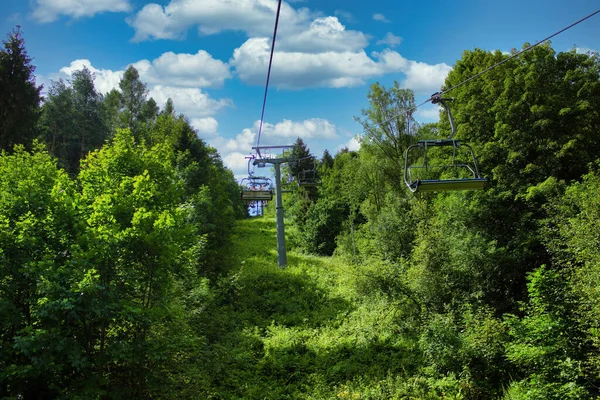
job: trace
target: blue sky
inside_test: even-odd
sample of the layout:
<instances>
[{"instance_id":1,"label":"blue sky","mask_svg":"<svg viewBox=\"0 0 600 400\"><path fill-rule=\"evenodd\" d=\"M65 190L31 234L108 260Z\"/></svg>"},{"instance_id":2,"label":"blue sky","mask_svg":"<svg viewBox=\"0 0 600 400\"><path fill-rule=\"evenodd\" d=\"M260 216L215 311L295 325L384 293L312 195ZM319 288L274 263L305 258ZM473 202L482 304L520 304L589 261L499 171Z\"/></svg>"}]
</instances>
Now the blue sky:
<instances>
[{"instance_id":1,"label":"blue sky","mask_svg":"<svg viewBox=\"0 0 600 400\"><path fill-rule=\"evenodd\" d=\"M419 103L438 90L448 72L466 49L477 48L506 51L537 41L598 9L598 0L511 0L497 1L471 0L448 2L381 0L376 2L351 0L289 0L283 3L261 145L290 144L300 135L315 155L320 156L327 147L332 153L344 146L356 147L354 136L362 131L353 120L367 104L366 95L370 84L377 81L389 87L395 80L415 91ZM51 79L68 78L72 72L86 65L96 74L96 87L105 92L117 85L123 71L132 63L138 69L152 96L163 106L168 97L173 98L176 109L189 117L201 137L218 149L227 165L241 178L246 168L244 157L255 143L266 78L270 39L273 29L277 0L160 0L155 3L138 0L1 0L0 28L6 35L17 23L22 26L28 52L34 59L38 80L48 87ZM600 14L552 39L553 46L558 52L574 48L600 50ZM417 119L426 122L437 120L437 110L429 105L418 110Z\"/></svg>"}]
</instances>

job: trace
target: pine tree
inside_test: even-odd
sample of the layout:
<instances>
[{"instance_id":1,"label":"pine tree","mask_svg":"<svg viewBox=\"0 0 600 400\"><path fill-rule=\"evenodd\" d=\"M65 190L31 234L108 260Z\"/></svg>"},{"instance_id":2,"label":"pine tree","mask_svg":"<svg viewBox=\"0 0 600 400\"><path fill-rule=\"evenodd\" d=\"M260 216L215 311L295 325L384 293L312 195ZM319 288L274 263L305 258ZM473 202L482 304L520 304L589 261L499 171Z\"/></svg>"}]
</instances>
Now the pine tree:
<instances>
[{"instance_id":1,"label":"pine tree","mask_svg":"<svg viewBox=\"0 0 600 400\"><path fill-rule=\"evenodd\" d=\"M29 144L35 136L34 128L36 124L41 100L41 93L42 86L36 86L34 73L35 67L31 64L32 58L28 56L20 28L18 25L3 43L4 48L0 50L0 149L11 150L14 145L20 143Z\"/></svg>"}]
</instances>

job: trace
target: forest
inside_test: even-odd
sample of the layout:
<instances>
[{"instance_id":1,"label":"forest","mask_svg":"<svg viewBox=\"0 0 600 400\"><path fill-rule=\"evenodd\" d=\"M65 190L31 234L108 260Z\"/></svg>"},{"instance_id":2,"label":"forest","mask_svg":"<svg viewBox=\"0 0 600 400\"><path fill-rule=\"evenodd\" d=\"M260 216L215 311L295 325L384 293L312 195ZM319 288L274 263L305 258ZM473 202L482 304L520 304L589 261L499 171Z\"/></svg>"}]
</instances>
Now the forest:
<instances>
[{"instance_id":1,"label":"forest","mask_svg":"<svg viewBox=\"0 0 600 400\"><path fill-rule=\"evenodd\" d=\"M490 180L486 190L413 193L404 185L405 150L420 139L444 139L451 131L448 115L441 111L439 124L418 124L414 117L415 98L410 88L372 84L368 90L369 108L357 111L356 121L364 128L360 149L314 155L299 137L283 172L289 266L277 268L274 205L270 202L263 217L250 217L240 197L240 186L215 149L206 144L172 102L156 104L133 66L127 69L116 90L99 94L89 69L77 70L70 80L53 81L49 89L39 86L19 28L8 34L0 54L0 399L128 399L600 399L600 90L600 57L597 53L557 52L548 44L538 46L451 91L456 138L474 148L481 174ZM439 90L451 88L511 55L475 49L465 50ZM306 170L315 170L319 186L300 187L297 179Z\"/></svg>"}]
</instances>

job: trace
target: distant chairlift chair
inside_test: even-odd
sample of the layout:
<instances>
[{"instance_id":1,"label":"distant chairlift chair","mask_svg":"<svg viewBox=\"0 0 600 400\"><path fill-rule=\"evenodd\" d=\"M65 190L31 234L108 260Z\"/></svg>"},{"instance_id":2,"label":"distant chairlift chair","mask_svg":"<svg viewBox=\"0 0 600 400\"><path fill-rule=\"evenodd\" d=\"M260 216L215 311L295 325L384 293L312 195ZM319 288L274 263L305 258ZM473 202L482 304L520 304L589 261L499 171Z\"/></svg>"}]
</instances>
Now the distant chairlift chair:
<instances>
[{"instance_id":1,"label":"distant chairlift chair","mask_svg":"<svg viewBox=\"0 0 600 400\"><path fill-rule=\"evenodd\" d=\"M321 185L321 181L317 174L317 169L315 164L313 169L308 170L304 170L299 173L297 179L298 185L304 187L316 187Z\"/></svg>"},{"instance_id":2,"label":"distant chairlift chair","mask_svg":"<svg viewBox=\"0 0 600 400\"><path fill-rule=\"evenodd\" d=\"M242 179L241 186L242 186L241 197L245 204L251 204L252 202L265 201L271 201L273 198L273 193L271 179L263 177L256 177L250 176L250 177Z\"/></svg>"},{"instance_id":3,"label":"distant chairlift chair","mask_svg":"<svg viewBox=\"0 0 600 400\"><path fill-rule=\"evenodd\" d=\"M445 101L451 99L444 99L437 93L432 99L433 104L441 103L448 113L452 131L449 139L433 140L422 140L408 147L405 154L404 180L409 189L414 193L432 191L484 190L489 180L480 176L474 152L470 146L453 139L456 130L450 109ZM452 162L448 165L431 165L427 155L431 147L437 148L442 147L452 147ZM409 156L413 159L422 159L422 164L409 164ZM458 157L464 157L469 161L457 161Z\"/></svg>"}]
</instances>

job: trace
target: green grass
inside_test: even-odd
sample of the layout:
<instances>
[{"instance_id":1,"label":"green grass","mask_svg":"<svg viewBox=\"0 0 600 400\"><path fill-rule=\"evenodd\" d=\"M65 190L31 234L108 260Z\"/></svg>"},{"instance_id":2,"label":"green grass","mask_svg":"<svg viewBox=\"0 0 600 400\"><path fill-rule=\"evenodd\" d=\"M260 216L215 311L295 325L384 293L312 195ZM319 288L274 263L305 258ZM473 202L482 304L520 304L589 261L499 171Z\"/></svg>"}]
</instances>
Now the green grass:
<instances>
[{"instance_id":1,"label":"green grass","mask_svg":"<svg viewBox=\"0 0 600 400\"><path fill-rule=\"evenodd\" d=\"M452 381L445 388L424 378L415 379L421 360L415 328L418 323L410 313L411 305L385 294L384 289L386 268L381 266L351 266L333 258L302 255L289 249L287 268L277 268L276 229L274 218L262 217L238 221L228 262L232 263L230 273L215 283L215 293L198 319L198 333L206 339L206 348L198 364L202 381L197 398L242 399L354 399L413 398L418 399L455 398Z\"/></svg>"}]
</instances>

